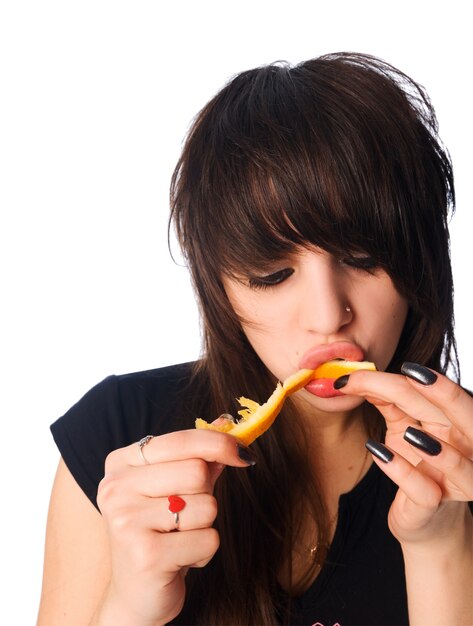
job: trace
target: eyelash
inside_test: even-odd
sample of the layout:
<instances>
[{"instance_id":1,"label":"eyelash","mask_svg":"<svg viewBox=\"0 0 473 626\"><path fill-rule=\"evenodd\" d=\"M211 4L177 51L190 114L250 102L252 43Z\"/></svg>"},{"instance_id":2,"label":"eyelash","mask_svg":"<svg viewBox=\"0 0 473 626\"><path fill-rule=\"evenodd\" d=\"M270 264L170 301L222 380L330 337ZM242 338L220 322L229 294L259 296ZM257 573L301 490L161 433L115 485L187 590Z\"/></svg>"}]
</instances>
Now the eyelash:
<instances>
[{"instance_id":1,"label":"eyelash","mask_svg":"<svg viewBox=\"0 0 473 626\"><path fill-rule=\"evenodd\" d=\"M276 286L284 281L288 278L294 273L294 269L290 268L285 268L279 271L263 276L255 277L249 277L248 282L249 286L254 289L267 289Z\"/></svg>"},{"instance_id":2,"label":"eyelash","mask_svg":"<svg viewBox=\"0 0 473 626\"><path fill-rule=\"evenodd\" d=\"M286 280L294 273L294 269L290 268L286 268L264 276L257 276L249 277L248 282L249 286L254 289L268 289L277 286ZM371 257L352 257L350 258L343 258L339 260L339 263L347 266L353 269L369 273L372 273L378 266L375 260Z\"/></svg>"},{"instance_id":3,"label":"eyelash","mask_svg":"<svg viewBox=\"0 0 473 626\"><path fill-rule=\"evenodd\" d=\"M340 263L354 269L363 271L371 273L378 267L378 264L374 258L368 256L364 257L352 257L340 259Z\"/></svg>"}]
</instances>

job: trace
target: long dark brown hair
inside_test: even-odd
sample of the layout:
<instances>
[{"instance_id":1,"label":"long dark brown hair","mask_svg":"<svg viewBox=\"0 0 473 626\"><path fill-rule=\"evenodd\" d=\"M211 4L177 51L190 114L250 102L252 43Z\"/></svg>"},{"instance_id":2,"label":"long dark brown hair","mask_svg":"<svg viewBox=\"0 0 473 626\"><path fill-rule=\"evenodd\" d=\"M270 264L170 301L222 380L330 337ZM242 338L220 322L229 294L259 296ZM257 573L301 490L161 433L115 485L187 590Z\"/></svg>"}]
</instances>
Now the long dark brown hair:
<instances>
[{"instance_id":1,"label":"long dark brown hair","mask_svg":"<svg viewBox=\"0 0 473 626\"><path fill-rule=\"evenodd\" d=\"M409 310L402 336L388 370L395 372L408 359L459 377L453 326L453 286L449 253L448 217L454 208L453 174L448 153L439 140L436 116L424 89L399 70L373 56L337 52L293 66L281 62L237 74L197 115L188 135L171 183L171 220L192 276L202 315L203 356L196 365L193 409L208 417L235 410L234 398L242 394L264 402L276 383L249 344L223 289L222 276L263 268L303 246L315 245L338 257L368 253L391 277L398 291L408 300ZM294 515L303 494L322 545L328 534L325 510L295 429L297 414L289 401L282 417L253 447L260 461L247 472L227 469L218 483L220 548L209 566L191 576L188 593L193 609L192 623L225 625L274 624L284 620L277 578L285 566L290 580L291 548L300 531ZM325 559L323 552L317 562L308 564L306 576L290 584L292 595L300 593ZM382 436L382 420L376 414L369 424L370 432Z\"/></svg>"}]
</instances>

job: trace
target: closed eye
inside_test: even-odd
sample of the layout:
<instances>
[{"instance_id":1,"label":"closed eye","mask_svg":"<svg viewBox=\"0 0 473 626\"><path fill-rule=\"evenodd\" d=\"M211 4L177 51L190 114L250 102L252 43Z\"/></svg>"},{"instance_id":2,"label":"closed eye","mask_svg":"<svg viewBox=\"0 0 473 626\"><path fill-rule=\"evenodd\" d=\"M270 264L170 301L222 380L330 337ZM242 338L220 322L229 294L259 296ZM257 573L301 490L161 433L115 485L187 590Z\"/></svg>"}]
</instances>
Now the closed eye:
<instances>
[{"instance_id":1,"label":"closed eye","mask_svg":"<svg viewBox=\"0 0 473 626\"><path fill-rule=\"evenodd\" d=\"M294 273L294 269L290 268L285 268L273 273L261 276L250 276L248 279L248 284L251 288L256 289L263 289L272 287L278 285L286 280Z\"/></svg>"},{"instance_id":2,"label":"closed eye","mask_svg":"<svg viewBox=\"0 0 473 626\"><path fill-rule=\"evenodd\" d=\"M352 257L343 258L339 261L345 265L352 268L361 270L369 272L373 272L379 265L376 260L372 257L368 256Z\"/></svg>"}]
</instances>

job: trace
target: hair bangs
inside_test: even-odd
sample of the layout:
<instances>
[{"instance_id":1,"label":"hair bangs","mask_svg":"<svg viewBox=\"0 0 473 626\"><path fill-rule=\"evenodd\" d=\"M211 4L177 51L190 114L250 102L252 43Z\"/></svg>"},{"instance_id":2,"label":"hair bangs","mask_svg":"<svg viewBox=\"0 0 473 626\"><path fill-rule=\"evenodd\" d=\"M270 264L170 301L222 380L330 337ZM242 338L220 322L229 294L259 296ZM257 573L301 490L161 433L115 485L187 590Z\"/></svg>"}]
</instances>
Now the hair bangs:
<instances>
[{"instance_id":1,"label":"hair bangs","mask_svg":"<svg viewBox=\"0 0 473 626\"><path fill-rule=\"evenodd\" d=\"M296 67L278 64L244 73L229 83L197 120L188 144L206 145L207 149L193 155L193 162L205 181L191 199L194 219L206 215L192 232L199 234L201 248L210 251L216 271L233 273L262 267L287 256L300 246L316 246L338 255L348 255L354 252L369 253L385 269L401 264L403 272L410 253L402 241L412 241L405 231L412 222L412 212L419 203L419 154L411 146L420 143L412 129L412 110L383 68L375 84L371 71L358 66L355 78L347 63L336 66L318 60L318 81L313 80L310 62ZM392 113L393 106L405 109L411 125L401 128ZM340 82L351 95L349 104L339 97ZM377 91L366 98L374 84ZM425 126L419 122L416 127L425 132ZM375 97L378 106L370 104Z\"/></svg>"}]
</instances>

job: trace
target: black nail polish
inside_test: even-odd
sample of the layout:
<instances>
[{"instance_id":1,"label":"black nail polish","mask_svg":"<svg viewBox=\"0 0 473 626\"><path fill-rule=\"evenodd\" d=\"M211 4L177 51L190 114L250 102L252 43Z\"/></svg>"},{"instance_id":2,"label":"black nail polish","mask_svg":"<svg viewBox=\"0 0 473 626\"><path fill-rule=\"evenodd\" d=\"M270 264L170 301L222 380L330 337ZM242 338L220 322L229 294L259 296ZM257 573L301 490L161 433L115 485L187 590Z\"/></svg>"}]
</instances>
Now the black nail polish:
<instances>
[{"instance_id":1,"label":"black nail polish","mask_svg":"<svg viewBox=\"0 0 473 626\"><path fill-rule=\"evenodd\" d=\"M424 385L432 385L437 379L437 375L427 367L415 363L409 362L404 362L401 368L401 372L405 375L417 382Z\"/></svg>"},{"instance_id":2,"label":"black nail polish","mask_svg":"<svg viewBox=\"0 0 473 626\"><path fill-rule=\"evenodd\" d=\"M342 388L348 383L349 379L349 375L347 374L343 375L335 380L333 384L334 389L338 390Z\"/></svg>"},{"instance_id":3,"label":"black nail polish","mask_svg":"<svg viewBox=\"0 0 473 626\"><path fill-rule=\"evenodd\" d=\"M415 447L432 456L437 456L441 452L442 448L440 442L423 431L417 429L409 426L404 433L404 439L409 443Z\"/></svg>"},{"instance_id":4,"label":"black nail polish","mask_svg":"<svg viewBox=\"0 0 473 626\"><path fill-rule=\"evenodd\" d=\"M254 453L247 447L241 444L237 444L237 449L239 458L247 464L252 466L256 464L256 459Z\"/></svg>"},{"instance_id":5,"label":"black nail polish","mask_svg":"<svg viewBox=\"0 0 473 626\"><path fill-rule=\"evenodd\" d=\"M388 463L393 460L394 454L385 446L383 444L372 439L368 439L364 446L376 457L385 463Z\"/></svg>"}]
</instances>

